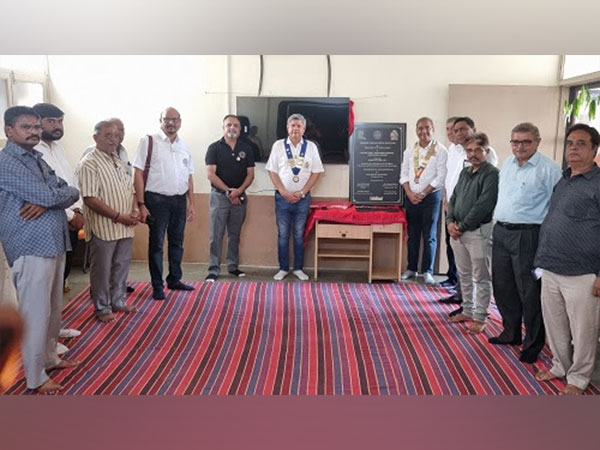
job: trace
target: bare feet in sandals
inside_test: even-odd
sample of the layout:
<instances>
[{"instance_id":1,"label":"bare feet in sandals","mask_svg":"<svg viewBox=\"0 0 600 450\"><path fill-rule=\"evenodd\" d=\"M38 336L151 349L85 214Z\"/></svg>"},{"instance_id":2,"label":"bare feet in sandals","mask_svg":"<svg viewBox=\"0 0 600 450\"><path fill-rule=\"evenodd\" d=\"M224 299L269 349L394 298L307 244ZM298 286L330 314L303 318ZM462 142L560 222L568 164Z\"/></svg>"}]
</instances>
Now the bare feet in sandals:
<instances>
[{"instance_id":1,"label":"bare feet in sandals","mask_svg":"<svg viewBox=\"0 0 600 450\"><path fill-rule=\"evenodd\" d=\"M449 322L454 323L462 322L472 320L470 317L462 313L459 313L449 318Z\"/></svg>"},{"instance_id":2,"label":"bare feet in sandals","mask_svg":"<svg viewBox=\"0 0 600 450\"><path fill-rule=\"evenodd\" d=\"M132 305L125 305L122 307L114 307L113 310L115 312L134 313L138 311L137 307Z\"/></svg>"},{"instance_id":3,"label":"bare feet in sandals","mask_svg":"<svg viewBox=\"0 0 600 450\"><path fill-rule=\"evenodd\" d=\"M47 381L40 386L35 389L38 393L46 395L54 395L58 393L59 391L63 389L63 386L59 384L50 378Z\"/></svg>"},{"instance_id":4,"label":"bare feet in sandals","mask_svg":"<svg viewBox=\"0 0 600 450\"><path fill-rule=\"evenodd\" d=\"M100 322L105 323L113 322L116 318L112 312L108 312L110 313L106 313L98 315L96 317Z\"/></svg>"},{"instance_id":5,"label":"bare feet in sandals","mask_svg":"<svg viewBox=\"0 0 600 450\"><path fill-rule=\"evenodd\" d=\"M568 384L561 390L560 395L581 395L583 392L583 390L573 385L569 384Z\"/></svg>"},{"instance_id":6,"label":"bare feet in sandals","mask_svg":"<svg viewBox=\"0 0 600 450\"><path fill-rule=\"evenodd\" d=\"M539 381L548 381L559 377L551 372L550 370L544 370L537 372L535 375L535 379Z\"/></svg>"},{"instance_id":7,"label":"bare feet in sandals","mask_svg":"<svg viewBox=\"0 0 600 450\"><path fill-rule=\"evenodd\" d=\"M484 332L483 331L485 327L485 323L483 322L474 321L473 323L468 326L468 332L471 334L480 334L478 333Z\"/></svg>"}]
</instances>

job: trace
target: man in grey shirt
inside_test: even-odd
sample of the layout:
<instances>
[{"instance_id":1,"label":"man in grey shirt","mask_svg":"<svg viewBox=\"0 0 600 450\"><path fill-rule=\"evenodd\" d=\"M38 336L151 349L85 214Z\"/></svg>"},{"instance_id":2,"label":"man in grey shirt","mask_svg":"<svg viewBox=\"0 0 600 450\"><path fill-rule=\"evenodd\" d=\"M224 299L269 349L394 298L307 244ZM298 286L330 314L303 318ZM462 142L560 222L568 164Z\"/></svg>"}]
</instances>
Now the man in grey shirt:
<instances>
[{"instance_id":1,"label":"man in grey shirt","mask_svg":"<svg viewBox=\"0 0 600 450\"><path fill-rule=\"evenodd\" d=\"M565 157L569 167L555 186L551 199L549 211L541 226L539 245L534 264L543 269L541 299L545 329L553 355L552 366L549 370L542 370L536 374L536 379L543 381L566 377L567 384L560 393L568 395L579 395L587 388L594 368L600 321L600 170L594 161L600 142L600 136L597 130L584 124L577 124L569 129L566 136Z\"/></svg>"}]
</instances>

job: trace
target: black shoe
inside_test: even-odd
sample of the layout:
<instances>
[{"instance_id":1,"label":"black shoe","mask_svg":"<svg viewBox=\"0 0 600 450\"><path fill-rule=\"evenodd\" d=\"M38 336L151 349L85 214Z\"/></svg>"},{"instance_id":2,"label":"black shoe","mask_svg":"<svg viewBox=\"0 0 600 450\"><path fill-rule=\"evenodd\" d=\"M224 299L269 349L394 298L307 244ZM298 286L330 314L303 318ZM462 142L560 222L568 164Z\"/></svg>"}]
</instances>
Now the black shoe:
<instances>
[{"instance_id":1,"label":"black shoe","mask_svg":"<svg viewBox=\"0 0 600 450\"><path fill-rule=\"evenodd\" d=\"M538 358L537 355L525 352L521 352L519 359L522 362L532 364L536 362Z\"/></svg>"},{"instance_id":2,"label":"black shoe","mask_svg":"<svg viewBox=\"0 0 600 450\"><path fill-rule=\"evenodd\" d=\"M164 291L162 287L158 288L153 288L153 295L152 295L154 300L164 300L166 297Z\"/></svg>"},{"instance_id":3,"label":"black shoe","mask_svg":"<svg viewBox=\"0 0 600 450\"><path fill-rule=\"evenodd\" d=\"M194 290L194 287L185 284L180 281L171 284L167 284L167 287L172 290L177 290L190 291Z\"/></svg>"},{"instance_id":4,"label":"black shoe","mask_svg":"<svg viewBox=\"0 0 600 450\"><path fill-rule=\"evenodd\" d=\"M246 275L244 272L238 269L234 269L236 270L229 271L229 275L230 274L237 277L245 277Z\"/></svg>"},{"instance_id":5,"label":"black shoe","mask_svg":"<svg viewBox=\"0 0 600 450\"><path fill-rule=\"evenodd\" d=\"M459 314L463 312L463 308L461 307L459 307L459 308L455 310L450 313L449 312L449 317L452 317Z\"/></svg>"},{"instance_id":6,"label":"black shoe","mask_svg":"<svg viewBox=\"0 0 600 450\"><path fill-rule=\"evenodd\" d=\"M448 297L440 298L439 301L440 303L447 304L461 304L462 302L462 298L457 297L455 294L453 295Z\"/></svg>"},{"instance_id":7,"label":"black shoe","mask_svg":"<svg viewBox=\"0 0 600 450\"><path fill-rule=\"evenodd\" d=\"M211 273L207 275L205 279L206 282L211 282L211 283L216 281L218 277L216 274L213 274Z\"/></svg>"},{"instance_id":8,"label":"black shoe","mask_svg":"<svg viewBox=\"0 0 600 450\"><path fill-rule=\"evenodd\" d=\"M455 289L457 284L457 283L454 282L447 279L447 280L444 281L438 284L440 285L438 286L451 289Z\"/></svg>"},{"instance_id":9,"label":"black shoe","mask_svg":"<svg viewBox=\"0 0 600 450\"><path fill-rule=\"evenodd\" d=\"M488 340L489 343L496 345L511 345L515 346L517 345L521 345L522 341L519 339L509 340L504 337L502 335L495 337L490 337Z\"/></svg>"},{"instance_id":10,"label":"black shoe","mask_svg":"<svg viewBox=\"0 0 600 450\"><path fill-rule=\"evenodd\" d=\"M127 285L126 287L126 291L127 293L131 293L134 292L134 288L131 286Z\"/></svg>"}]
</instances>

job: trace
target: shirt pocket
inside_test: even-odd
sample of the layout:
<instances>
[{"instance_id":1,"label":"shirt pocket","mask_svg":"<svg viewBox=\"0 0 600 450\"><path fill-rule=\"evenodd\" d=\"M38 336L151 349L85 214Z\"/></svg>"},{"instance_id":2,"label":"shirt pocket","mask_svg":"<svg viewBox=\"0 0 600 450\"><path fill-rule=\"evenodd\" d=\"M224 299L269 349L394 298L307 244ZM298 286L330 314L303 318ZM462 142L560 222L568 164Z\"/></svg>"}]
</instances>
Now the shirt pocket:
<instances>
[{"instance_id":1,"label":"shirt pocket","mask_svg":"<svg viewBox=\"0 0 600 450\"><path fill-rule=\"evenodd\" d=\"M599 202L595 195L591 194L583 194L582 196L570 199L566 205L564 211L566 216L571 220L575 222L579 222L591 220L600 221L600 209Z\"/></svg>"}]
</instances>

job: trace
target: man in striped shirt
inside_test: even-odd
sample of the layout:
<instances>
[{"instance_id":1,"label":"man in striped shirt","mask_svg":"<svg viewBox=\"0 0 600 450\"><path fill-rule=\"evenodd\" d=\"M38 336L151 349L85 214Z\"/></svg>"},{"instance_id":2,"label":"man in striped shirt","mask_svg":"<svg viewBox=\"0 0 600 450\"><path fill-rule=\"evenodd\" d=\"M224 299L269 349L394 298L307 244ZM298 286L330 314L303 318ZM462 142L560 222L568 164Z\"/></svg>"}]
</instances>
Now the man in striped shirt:
<instances>
[{"instance_id":1,"label":"man in striped shirt","mask_svg":"<svg viewBox=\"0 0 600 450\"><path fill-rule=\"evenodd\" d=\"M127 168L117 154L118 138L117 126L109 121L101 121L96 125L93 137L96 143L96 148L82 159L77 169L81 195L84 199L85 237L90 249L90 290L97 318L102 322L110 322L115 320L115 312L131 313L137 310L134 306L125 304L126 284L130 264L134 233L132 228L139 222L139 212L136 207L131 176L127 172Z\"/></svg>"}]
</instances>

